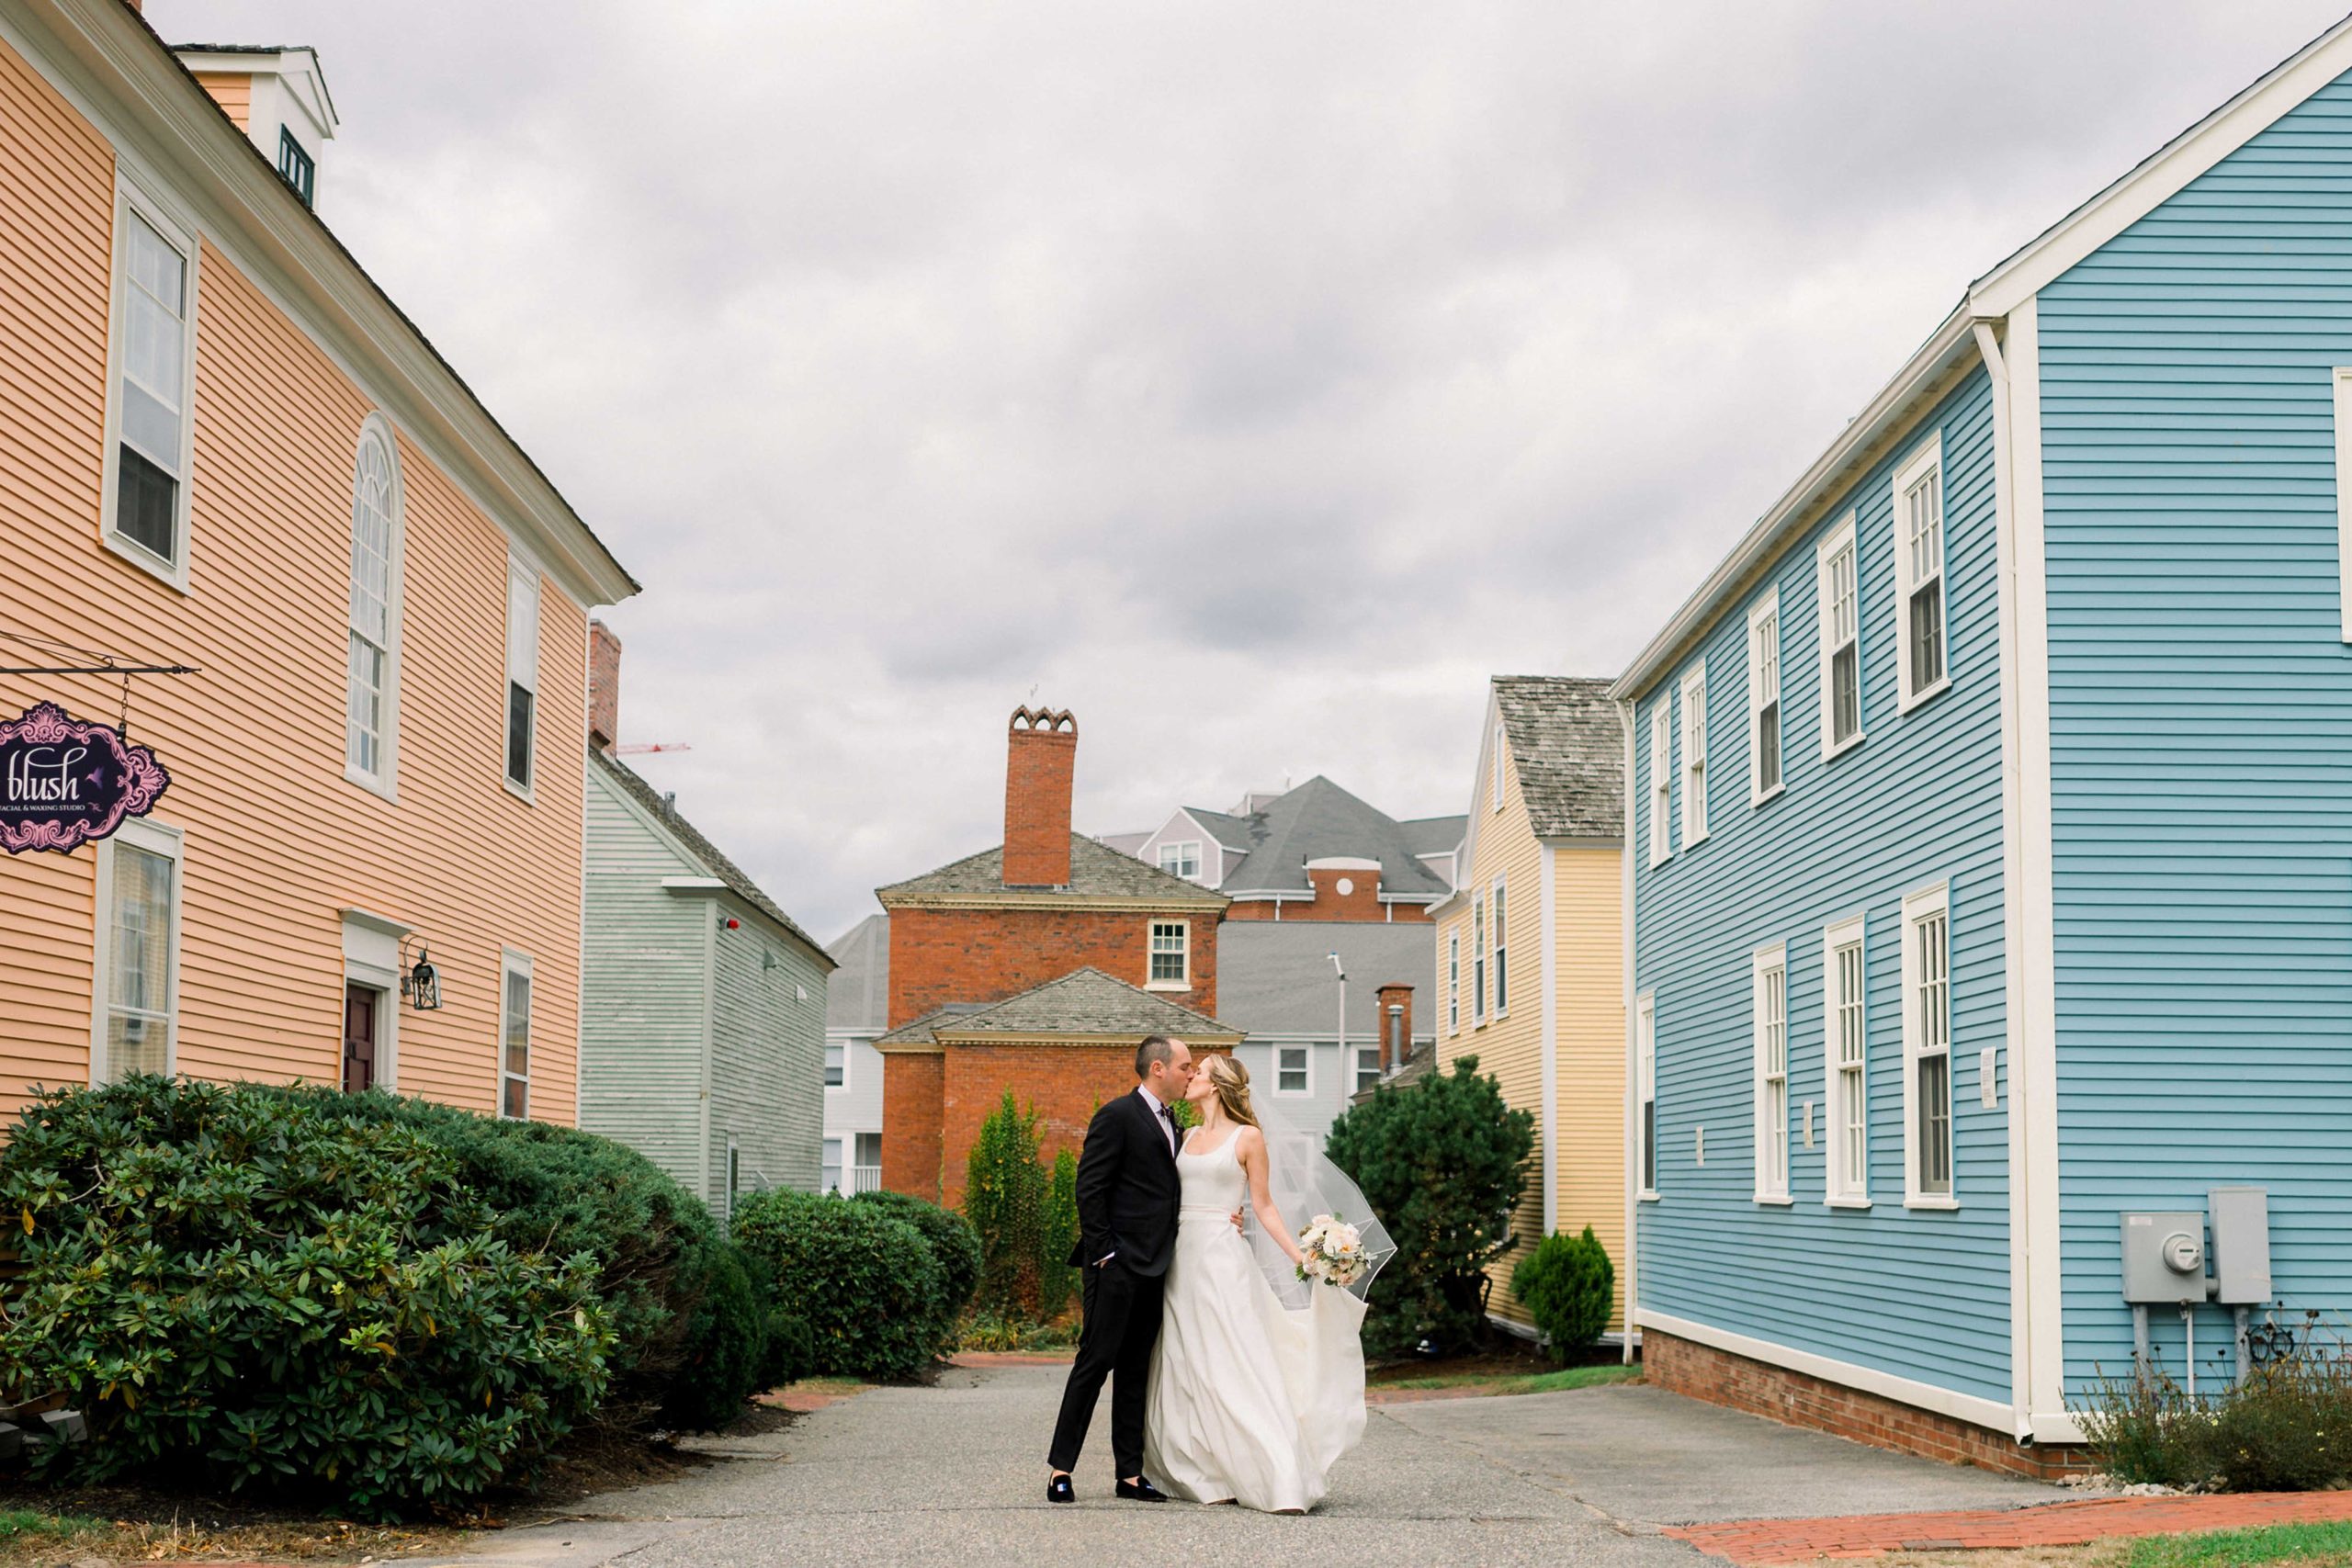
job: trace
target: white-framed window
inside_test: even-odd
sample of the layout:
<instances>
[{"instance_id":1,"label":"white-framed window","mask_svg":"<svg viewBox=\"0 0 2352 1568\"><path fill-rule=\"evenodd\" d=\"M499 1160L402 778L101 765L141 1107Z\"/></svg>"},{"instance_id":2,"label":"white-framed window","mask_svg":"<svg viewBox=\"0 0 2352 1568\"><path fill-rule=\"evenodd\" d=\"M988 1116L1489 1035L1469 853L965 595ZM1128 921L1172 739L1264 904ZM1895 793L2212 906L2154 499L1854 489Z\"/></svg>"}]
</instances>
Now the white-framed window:
<instances>
[{"instance_id":1,"label":"white-framed window","mask_svg":"<svg viewBox=\"0 0 2352 1568\"><path fill-rule=\"evenodd\" d=\"M1473 898L1471 979L1473 1021L1482 1024L1487 1021L1488 1007L1487 976L1487 914L1485 895L1478 892Z\"/></svg>"},{"instance_id":2,"label":"white-framed window","mask_svg":"<svg viewBox=\"0 0 2352 1568\"><path fill-rule=\"evenodd\" d=\"M1180 988L1189 986L1189 922L1182 920L1154 920L1149 922L1148 986L1167 988Z\"/></svg>"},{"instance_id":3,"label":"white-framed window","mask_svg":"<svg viewBox=\"0 0 2352 1568\"><path fill-rule=\"evenodd\" d=\"M1493 729L1490 745L1490 811L1498 812L1502 809L1504 797L1504 762L1505 731L1502 723L1498 719Z\"/></svg>"},{"instance_id":4,"label":"white-framed window","mask_svg":"<svg viewBox=\"0 0 2352 1568\"><path fill-rule=\"evenodd\" d=\"M1498 876L1491 886L1490 942L1491 956L1490 961L1493 982L1493 1014L1498 1018L1505 1016L1509 1009L1507 953L1506 879Z\"/></svg>"},{"instance_id":5,"label":"white-framed window","mask_svg":"<svg viewBox=\"0 0 2352 1568\"><path fill-rule=\"evenodd\" d=\"M103 538L109 548L177 588L187 588L187 546L198 247L196 233L119 175L116 192L109 334L107 459L102 502Z\"/></svg>"},{"instance_id":6,"label":"white-framed window","mask_svg":"<svg viewBox=\"0 0 2352 1568\"><path fill-rule=\"evenodd\" d=\"M1906 896L1903 905L1902 989L1904 1001L1903 1035L1905 1066L1905 1201L1914 1206L1942 1207L1954 1201L1952 1062L1951 1031L1949 896L1947 885L1939 884Z\"/></svg>"},{"instance_id":7,"label":"white-framed window","mask_svg":"<svg viewBox=\"0 0 2352 1568\"><path fill-rule=\"evenodd\" d=\"M1639 1198L1655 1199L1657 1195L1657 1140L1658 1136L1656 1070L1656 1012L1654 993L1643 993L1636 1000L1636 1045L1637 1066Z\"/></svg>"},{"instance_id":8,"label":"white-framed window","mask_svg":"<svg viewBox=\"0 0 2352 1568\"><path fill-rule=\"evenodd\" d=\"M1896 597L1895 611L1899 697L1898 711L1905 711L1948 687L1945 573L1945 501L1940 432L1923 443L1896 470L1893 484Z\"/></svg>"},{"instance_id":9,"label":"white-framed window","mask_svg":"<svg viewBox=\"0 0 2352 1568\"><path fill-rule=\"evenodd\" d=\"M518 558L512 558L509 566L507 626L505 781L509 788L527 799L531 795L536 757L536 689L537 673L540 581L537 570Z\"/></svg>"},{"instance_id":10,"label":"white-framed window","mask_svg":"<svg viewBox=\"0 0 2352 1568\"><path fill-rule=\"evenodd\" d=\"M499 1115L502 1119L528 1119L532 1015L532 959L509 948L503 953L499 1075L500 1079Z\"/></svg>"},{"instance_id":11,"label":"white-framed window","mask_svg":"<svg viewBox=\"0 0 2352 1568\"><path fill-rule=\"evenodd\" d=\"M1352 1092L1361 1093L1376 1087L1381 1076L1381 1049L1375 1045L1353 1047L1355 1058Z\"/></svg>"},{"instance_id":12,"label":"white-framed window","mask_svg":"<svg viewBox=\"0 0 2352 1568\"><path fill-rule=\"evenodd\" d=\"M1752 984L1755 1150L1755 1200L1762 1203L1789 1201L1788 1151L1790 1131L1787 1018L1787 976L1785 946L1777 943L1757 950L1752 958Z\"/></svg>"},{"instance_id":13,"label":"white-framed window","mask_svg":"<svg viewBox=\"0 0 2352 1568\"><path fill-rule=\"evenodd\" d=\"M175 1070L180 931L182 838L178 831L146 819L134 819L96 846L96 944L90 1082L111 1083L135 1074L170 1074Z\"/></svg>"},{"instance_id":14,"label":"white-framed window","mask_svg":"<svg viewBox=\"0 0 2352 1568\"><path fill-rule=\"evenodd\" d=\"M1458 1033L1461 1026L1461 933L1458 923L1447 931L1447 964L1446 986L1447 1026L1449 1033Z\"/></svg>"},{"instance_id":15,"label":"white-framed window","mask_svg":"<svg viewBox=\"0 0 2352 1568\"><path fill-rule=\"evenodd\" d=\"M1817 602L1819 611L1821 750L1826 759L1862 739L1862 720L1856 518L1850 512L1822 541L1816 552Z\"/></svg>"},{"instance_id":16,"label":"white-framed window","mask_svg":"<svg viewBox=\"0 0 2352 1568\"><path fill-rule=\"evenodd\" d=\"M1704 656L1697 667L1685 675L1681 683L1683 800L1682 839L1686 849L1707 837L1707 694Z\"/></svg>"},{"instance_id":17,"label":"white-framed window","mask_svg":"<svg viewBox=\"0 0 2352 1568\"><path fill-rule=\"evenodd\" d=\"M1279 1045L1276 1049L1276 1093L1282 1095L1306 1095L1311 1089L1311 1048L1303 1045Z\"/></svg>"},{"instance_id":18,"label":"white-framed window","mask_svg":"<svg viewBox=\"0 0 2352 1568\"><path fill-rule=\"evenodd\" d=\"M848 1088L848 1064L849 1049L847 1041L829 1039L824 1045L824 1086L831 1090Z\"/></svg>"},{"instance_id":19,"label":"white-framed window","mask_svg":"<svg viewBox=\"0 0 2352 1568\"><path fill-rule=\"evenodd\" d=\"M851 1141L853 1161L850 1173L852 1194L881 1190L882 1134L878 1133L857 1133Z\"/></svg>"},{"instance_id":20,"label":"white-framed window","mask_svg":"<svg viewBox=\"0 0 2352 1568\"><path fill-rule=\"evenodd\" d=\"M1159 869L1184 879L1198 882L1201 874L1201 843L1196 840L1176 843L1162 843L1157 851Z\"/></svg>"},{"instance_id":21,"label":"white-framed window","mask_svg":"<svg viewBox=\"0 0 2352 1568\"><path fill-rule=\"evenodd\" d=\"M1654 867L1666 862L1671 854L1671 696L1663 689L1655 699L1650 729L1650 774L1649 862Z\"/></svg>"},{"instance_id":22,"label":"white-framed window","mask_svg":"<svg viewBox=\"0 0 2352 1568\"><path fill-rule=\"evenodd\" d=\"M1827 1141L1826 1199L1834 1206L1868 1206L1868 1095L1863 918L1858 916L1826 928L1824 945L1825 1092Z\"/></svg>"},{"instance_id":23,"label":"white-framed window","mask_svg":"<svg viewBox=\"0 0 2352 1568\"><path fill-rule=\"evenodd\" d=\"M726 1141L726 1182L724 1199L724 1223L731 1224L735 1209L736 1197L741 1185L741 1154L736 1136L729 1133Z\"/></svg>"},{"instance_id":24,"label":"white-framed window","mask_svg":"<svg viewBox=\"0 0 2352 1568\"><path fill-rule=\"evenodd\" d=\"M2352 367L2335 367L2332 378L2339 542L2339 574L2341 633L2343 642L2352 643Z\"/></svg>"},{"instance_id":25,"label":"white-framed window","mask_svg":"<svg viewBox=\"0 0 2352 1568\"><path fill-rule=\"evenodd\" d=\"M380 414L371 414L361 427L354 466L349 592L346 777L388 795L394 789L397 742L398 651L401 615L403 528L401 491L396 446L390 427Z\"/></svg>"},{"instance_id":26,"label":"white-framed window","mask_svg":"<svg viewBox=\"0 0 2352 1568\"><path fill-rule=\"evenodd\" d=\"M1781 739L1781 650L1778 590L1775 586L1767 589L1748 612L1748 703L1750 720L1751 805L1758 807L1781 792L1783 783Z\"/></svg>"},{"instance_id":27,"label":"white-framed window","mask_svg":"<svg viewBox=\"0 0 2352 1568\"><path fill-rule=\"evenodd\" d=\"M829 1137L822 1140L820 1193L841 1193L843 1190L843 1165L844 1139L838 1137Z\"/></svg>"}]
</instances>

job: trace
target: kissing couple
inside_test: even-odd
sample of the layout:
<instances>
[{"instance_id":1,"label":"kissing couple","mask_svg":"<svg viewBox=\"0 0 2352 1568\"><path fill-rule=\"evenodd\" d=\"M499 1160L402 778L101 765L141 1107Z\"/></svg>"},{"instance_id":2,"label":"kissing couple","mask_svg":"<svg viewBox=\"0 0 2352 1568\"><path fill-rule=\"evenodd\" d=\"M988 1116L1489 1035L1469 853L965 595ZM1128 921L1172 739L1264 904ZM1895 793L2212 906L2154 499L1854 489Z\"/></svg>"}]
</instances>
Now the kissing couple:
<instances>
[{"instance_id":1,"label":"kissing couple","mask_svg":"<svg viewBox=\"0 0 2352 1568\"><path fill-rule=\"evenodd\" d=\"M1304 1136L1265 1127L1252 1104L1246 1067L1223 1054L1196 1062L1183 1041L1153 1035L1136 1052L1136 1089L1102 1105L1087 1130L1075 1183L1080 1239L1069 1261L1082 1269L1082 1331L1048 1453L1050 1501L1074 1501L1072 1476L1103 1382L1112 1381L1112 1447L1119 1498L1237 1504L1265 1512L1304 1513L1325 1495L1329 1467L1361 1438L1366 1423L1361 1328L1365 1304L1356 1290L1318 1281L1296 1235L1309 1222L1357 1214L1371 1263L1351 1280L1361 1287L1391 1249L1359 1192ZM1186 1134L1173 1115L1178 1100L1191 1101L1199 1124Z\"/></svg>"}]
</instances>

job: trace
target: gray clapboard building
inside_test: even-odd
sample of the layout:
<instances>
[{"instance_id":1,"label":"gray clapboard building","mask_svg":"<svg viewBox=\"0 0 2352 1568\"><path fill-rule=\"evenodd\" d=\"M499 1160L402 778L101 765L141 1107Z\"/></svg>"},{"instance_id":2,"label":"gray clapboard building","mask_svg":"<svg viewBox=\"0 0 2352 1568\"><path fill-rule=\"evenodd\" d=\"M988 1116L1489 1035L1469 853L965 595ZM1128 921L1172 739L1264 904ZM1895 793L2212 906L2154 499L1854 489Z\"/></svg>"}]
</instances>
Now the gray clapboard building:
<instances>
[{"instance_id":1,"label":"gray clapboard building","mask_svg":"<svg viewBox=\"0 0 2352 1568\"><path fill-rule=\"evenodd\" d=\"M737 1194L775 1186L817 1191L820 1179L827 988L835 963L789 916L630 768L592 745L587 790L586 910L580 1073L580 1126L638 1148L727 1218Z\"/></svg>"}]
</instances>

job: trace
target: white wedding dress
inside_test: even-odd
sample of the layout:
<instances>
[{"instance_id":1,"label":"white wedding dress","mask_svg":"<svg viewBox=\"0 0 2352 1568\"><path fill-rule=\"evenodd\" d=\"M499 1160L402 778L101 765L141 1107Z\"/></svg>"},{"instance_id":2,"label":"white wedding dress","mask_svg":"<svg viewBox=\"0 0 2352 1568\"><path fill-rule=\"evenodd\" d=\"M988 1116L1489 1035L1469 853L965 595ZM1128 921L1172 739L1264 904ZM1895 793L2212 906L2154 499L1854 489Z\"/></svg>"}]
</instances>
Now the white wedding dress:
<instances>
[{"instance_id":1,"label":"white wedding dress","mask_svg":"<svg viewBox=\"0 0 2352 1568\"><path fill-rule=\"evenodd\" d=\"M1363 1435L1366 1422L1361 1332L1365 1305L1350 1291L1317 1284L1302 1310L1284 1308L1231 1217L1248 1205L1248 1181L1235 1149L1238 1134L1228 1134L1219 1145L1199 1153L1188 1146L1176 1156L1182 1193L1178 1233L1168 1280L1162 1328L1153 1354L1147 1402L1145 1473L1172 1495L1204 1503L1237 1502L1261 1511L1306 1511L1325 1495L1327 1472Z\"/></svg>"}]
</instances>

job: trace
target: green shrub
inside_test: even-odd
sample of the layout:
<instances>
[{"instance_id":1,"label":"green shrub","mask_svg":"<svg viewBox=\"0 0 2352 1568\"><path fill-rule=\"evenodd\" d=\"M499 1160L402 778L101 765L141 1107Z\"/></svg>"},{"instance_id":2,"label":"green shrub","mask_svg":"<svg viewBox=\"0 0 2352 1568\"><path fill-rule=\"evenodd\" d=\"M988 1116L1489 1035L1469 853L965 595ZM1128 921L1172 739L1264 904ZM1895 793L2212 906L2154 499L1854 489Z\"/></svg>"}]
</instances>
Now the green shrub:
<instances>
[{"instance_id":1,"label":"green shrub","mask_svg":"<svg viewBox=\"0 0 2352 1568\"><path fill-rule=\"evenodd\" d=\"M812 1371L881 1380L910 1377L930 1364L942 1341L945 1283L943 1270L921 1231L879 1205L781 1190L757 1193L738 1206L734 1237L768 1278L777 1308L806 1324Z\"/></svg>"},{"instance_id":2,"label":"green shrub","mask_svg":"<svg viewBox=\"0 0 2352 1568\"><path fill-rule=\"evenodd\" d=\"M973 1226L962 1215L911 1195L878 1190L859 1193L853 1201L874 1204L913 1224L930 1245L944 1274L943 1335L973 1298L983 1268L980 1244Z\"/></svg>"},{"instance_id":3,"label":"green shrub","mask_svg":"<svg viewBox=\"0 0 2352 1568\"><path fill-rule=\"evenodd\" d=\"M2352 1483L2352 1361L2339 1344L2312 1341L2307 1322L2304 1341L2282 1358L2251 1367L2245 1378L2193 1399L2160 1370L2142 1368L2127 1380L2101 1379L2082 1418L2085 1438L2104 1466L2120 1481L2184 1486L2208 1485L2233 1492L2322 1490Z\"/></svg>"},{"instance_id":4,"label":"green shrub","mask_svg":"<svg viewBox=\"0 0 2352 1568\"><path fill-rule=\"evenodd\" d=\"M1434 1074L1403 1089L1384 1083L1369 1101L1353 1106L1334 1122L1327 1138L1328 1156L1357 1182L1399 1249L1373 1282L1364 1328L1365 1351L1378 1358L1408 1354L1424 1344L1442 1353L1458 1350L1483 1337L1483 1270L1515 1244L1509 1220L1523 1191L1526 1167L1534 1144L1531 1113L1508 1107L1495 1078L1476 1073L1476 1056L1457 1058L1450 1073Z\"/></svg>"},{"instance_id":5,"label":"green shrub","mask_svg":"<svg viewBox=\"0 0 2352 1568\"><path fill-rule=\"evenodd\" d=\"M968 1157L964 1209L978 1237L983 1262L976 1302L982 1310L1001 1315L1036 1316L1040 1303L1040 1255L1043 1244L1046 1177L1040 1166L1036 1113L1018 1107L1010 1090L983 1123Z\"/></svg>"},{"instance_id":6,"label":"green shrub","mask_svg":"<svg viewBox=\"0 0 2352 1568\"><path fill-rule=\"evenodd\" d=\"M1040 1266L1040 1315L1048 1323L1059 1318L1067 1310L1079 1284L1078 1269L1068 1261L1080 1238L1075 1195L1078 1154L1066 1148L1057 1153L1046 1203Z\"/></svg>"},{"instance_id":7,"label":"green shrub","mask_svg":"<svg viewBox=\"0 0 2352 1568\"><path fill-rule=\"evenodd\" d=\"M464 1499L494 1483L525 1480L548 1447L592 1409L607 1386L614 1318L596 1294L594 1260L521 1252L494 1234L494 1213L458 1160L419 1128L345 1111L344 1100L140 1077L103 1089L52 1092L27 1109L0 1156L0 1207L22 1230L23 1275L0 1301L0 1396L63 1392L90 1421L89 1443L45 1450L39 1462L78 1482L134 1476L300 1493L368 1517Z\"/></svg>"},{"instance_id":8,"label":"green shrub","mask_svg":"<svg viewBox=\"0 0 2352 1568\"><path fill-rule=\"evenodd\" d=\"M594 1259L596 1287L619 1337L612 1358L613 1387L598 1419L616 1425L649 1425L668 1410L725 1405L726 1391L675 1386L696 1380L701 1364L687 1344L700 1300L726 1247L725 1235L701 1201L642 1155L609 1138L538 1122L502 1120L379 1090L352 1096L332 1089L297 1088L264 1091L353 1117L413 1128L456 1157L462 1180L481 1194L494 1213L494 1233L517 1252L542 1251L560 1258L585 1253ZM733 1365L739 1351L732 1348L714 1364Z\"/></svg>"},{"instance_id":9,"label":"green shrub","mask_svg":"<svg viewBox=\"0 0 2352 1568\"><path fill-rule=\"evenodd\" d=\"M779 1387L817 1374L818 1369L815 1340L808 1321L792 1309L772 1303L765 1308L763 1350L758 1383L762 1389Z\"/></svg>"},{"instance_id":10,"label":"green shrub","mask_svg":"<svg viewBox=\"0 0 2352 1568\"><path fill-rule=\"evenodd\" d=\"M681 1364L669 1382L669 1397L662 1414L666 1425L686 1430L710 1430L728 1426L741 1415L751 1394L760 1390L766 1351L768 1305L753 1282L751 1260L731 1243L709 1249L698 1301L688 1320Z\"/></svg>"},{"instance_id":11,"label":"green shrub","mask_svg":"<svg viewBox=\"0 0 2352 1568\"><path fill-rule=\"evenodd\" d=\"M1578 1237L1555 1232L1514 1267L1510 1287L1545 1337L1554 1358L1565 1363L1575 1351L1593 1344L1606 1330L1613 1304L1613 1265L1589 1224Z\"/></svg>"}]
</instances>

